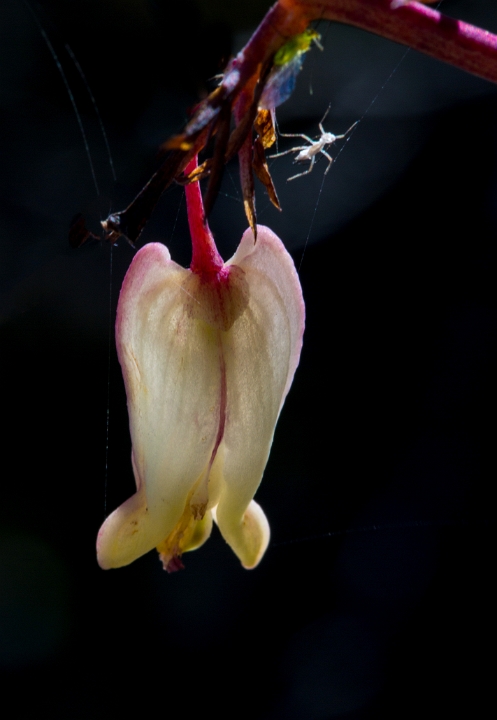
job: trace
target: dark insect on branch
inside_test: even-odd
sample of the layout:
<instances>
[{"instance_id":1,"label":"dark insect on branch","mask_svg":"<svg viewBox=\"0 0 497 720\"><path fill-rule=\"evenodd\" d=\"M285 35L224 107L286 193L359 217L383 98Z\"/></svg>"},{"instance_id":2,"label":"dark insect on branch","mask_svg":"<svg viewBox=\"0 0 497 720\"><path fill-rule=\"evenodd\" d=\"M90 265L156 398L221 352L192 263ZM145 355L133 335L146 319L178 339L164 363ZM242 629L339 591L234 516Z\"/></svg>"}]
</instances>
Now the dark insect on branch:
<instances>
[{"instance_id":1,"label":"dark insect on branch","mask_svg":"<svg viewBox=\"0 0 497 720\"><path fill-rule=\"evenodd\" d=\"M271 199L279 209L274 187L265 161L261 156L261 149L267 147L267 138L274 135L274 127L266 131L266 140L262 142L258 139L253 146L253 127L260 112L264 113L264 121L259 121L259 127L272 125L271 115L258 109L260 98L272 67L274 54L285 42L285 36L280 34L275 35L273 26L265 19L259 29L259 40L269 33L269 40L252 47L250 42L240 54L229 63L220 85L205 99L200 103L182 133L169 139L162 148L170 152L162 164L126 209L111 214L102 224L104 240L113 244L122 236L134 246L163 192L174 182L184 184L209 177L205 198L205 210L207 215L212 211L220 186L225 165L238 153L240 160L240 173L242 178L252 177L252 164L254 156L254 170L267 189ZM255 229L254 183L242 181L244 203L250 225ZM215 138L212 156L208 158L189 176L184 176L184 170L190 160L209 144L211 138ZM79 217L76 229L71 228L70 241L75 248L96 236L86 229L83 218ZM233 113L235 117L236 127L231 127ZM300 20L299 27L304 26L308 21ZM243 113L240 110L243 95Z\"/></svg>"}]
</instances>

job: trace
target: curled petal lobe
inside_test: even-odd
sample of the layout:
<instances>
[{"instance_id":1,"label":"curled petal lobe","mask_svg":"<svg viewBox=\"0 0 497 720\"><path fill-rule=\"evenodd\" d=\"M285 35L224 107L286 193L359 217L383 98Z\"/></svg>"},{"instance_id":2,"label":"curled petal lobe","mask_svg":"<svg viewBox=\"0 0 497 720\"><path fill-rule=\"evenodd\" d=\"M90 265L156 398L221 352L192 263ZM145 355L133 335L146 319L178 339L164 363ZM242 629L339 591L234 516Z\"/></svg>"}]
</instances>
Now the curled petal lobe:
<instances>
[{"instance_id":1,"label":"curled petal lobe","mask_svg":"<svg viewBox=\"0 0 497 720\"><path fill-rule=\"evenodd\" d=\"M126 276L119 301L116 329L118 352L126 387L137 493L107 518L99 533L97 545L99 563L103 568L122 567L156 546L166 570L181 568L180 554L200 546L210 535L213 517L226 541L248 569L258 564L269 542L269 526L263 511L253 499L266 465L278 416L298 363L304 325L304 308L299 281L292 261L280 240L267 228L259 226L257 244L251 229L246 232L234 257L213 273L201 274L183 269L171 260L168 250L160 244L149 244L137 253Z\"/></svg>"}]
</instances>

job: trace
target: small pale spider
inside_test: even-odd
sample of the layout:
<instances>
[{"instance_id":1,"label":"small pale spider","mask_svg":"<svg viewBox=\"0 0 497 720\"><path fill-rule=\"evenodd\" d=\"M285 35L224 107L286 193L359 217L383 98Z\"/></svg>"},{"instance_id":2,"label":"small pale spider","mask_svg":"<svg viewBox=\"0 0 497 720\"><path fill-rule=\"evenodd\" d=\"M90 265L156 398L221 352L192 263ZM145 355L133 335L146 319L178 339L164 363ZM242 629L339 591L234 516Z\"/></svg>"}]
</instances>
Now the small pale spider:
<instances>
[{"instance_id":1,"label":"small pale spider","mask_svg":"<svg viewBox=\"0 0 497 720\"><path fill-rule=\"evenodd\" d=\"M271 158L277 158L293 152L298 152L293 162L310 162L310 167L306 170L287 179L290 181L310 173L314 166L316 156L320 153L326 157L329 162L324 174L327 174L334 159L325 151L326 147L347 136L353 128L357 125L357 121L343 134L337 136L324 130L323 123L329 111L329 107L319 124L321 135L317 140L312 140L309 136L302 134L289 134L279 133L283 137L298 137L305 140L310 144L294 147L282 152L268 156Z\"/></svg>"}]
</instances>

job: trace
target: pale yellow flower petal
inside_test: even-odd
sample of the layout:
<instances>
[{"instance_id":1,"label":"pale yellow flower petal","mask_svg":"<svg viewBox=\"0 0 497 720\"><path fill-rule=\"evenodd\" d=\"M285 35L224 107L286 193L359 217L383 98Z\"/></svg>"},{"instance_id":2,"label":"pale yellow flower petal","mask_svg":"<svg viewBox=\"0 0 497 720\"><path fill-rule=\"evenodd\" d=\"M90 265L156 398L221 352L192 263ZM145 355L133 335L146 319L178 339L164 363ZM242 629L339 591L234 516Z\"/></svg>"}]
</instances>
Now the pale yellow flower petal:
<instances>
[{"instance_id":1,"label":"pale yellow flower petal","mask_svg":"<svg viewBox=\"0 0 497 720\"><path fill-rule=\"evenodd\" d=\"M215 443L219 422L220 384L219 342L217 332L191 312L191 306L196 302L183 287L191 273L171 261L168 250L161 244L148 244L136 255L124 282L119 302L116 329L118 348L127 393L135 475L138 492L107 519L100 531L97 547L99 564L104 568L124 566L161 543L172 531L182 514L187 497L207 466Z\"/></svg>"},{"instance_id":2,"label":"pale yellow flower petal","mask_svg":"<svg viewBox=\"0 0 497 720\"><path fill-rule=\"evenodd\" d=\"M280 240L267 228L259 227L257 245L251 231L246 232L233 259L213 272L196 273L174 264L165 246L150 243L136 255L125 278L119 302L116 328L117 346L127 392L137 493L107 518L100 531L97 546L99 563L105 568L123 566L156 546L166 570L180 569L182 553L200 546L210 535L213 515L224 537L247 569L258 564L269 543L269 524L260 506L252 499L261 480L271 446L275 425L299 360L304 326L304 308L299 280L292 261Z\"/></svg>"},{"instance_id":3,"label":"pale yellow flower petal","mask_svg":"<svg viewBox=\"0 0 497 720\"><path fill-rule=\"evenodd\" d=\"M247 284L250 289L248 307L228 333L223 334L223 353L226 370L227 394L227 412L226 425L220 451L223 458L222 472L224 484L216 511L216 520L223 535L236 553L245 567L254 567L263 555L269 538L269 531L266 518L258 505L249 505L261 480L267 461L279 412L292 381L299 360L304 326L304 307L298 277L292 260L275 234L267 228L259 226L257 242L255 246L251 230L246 231L235 255L228 264L235 264L244 271Z\"/></svg>"}]
</instances>

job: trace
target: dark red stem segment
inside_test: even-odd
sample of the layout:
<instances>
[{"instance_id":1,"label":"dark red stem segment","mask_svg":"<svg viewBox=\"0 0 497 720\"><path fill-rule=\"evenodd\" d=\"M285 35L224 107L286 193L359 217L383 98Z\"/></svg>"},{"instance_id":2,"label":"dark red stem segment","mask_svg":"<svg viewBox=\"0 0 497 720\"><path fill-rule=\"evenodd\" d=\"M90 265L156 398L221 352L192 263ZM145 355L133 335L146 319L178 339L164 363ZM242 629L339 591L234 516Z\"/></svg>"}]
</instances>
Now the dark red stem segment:
<instances>
[{"instance_id":1,"label":"dark red stem segment","mask_svg":"<svg viewBox=\"0 0 497 720\"><path fill-rule=\"evenodd\" d=\"M222 268L224 264L215 244L215 242L206 220L199 181L186 185L186 192L187 212L192 244L192 258L190 270L200 275L218 273ZM194 156L185 169L185 175L190 174L197 166L197 156Z\"/></svg>"}]
</instances>

